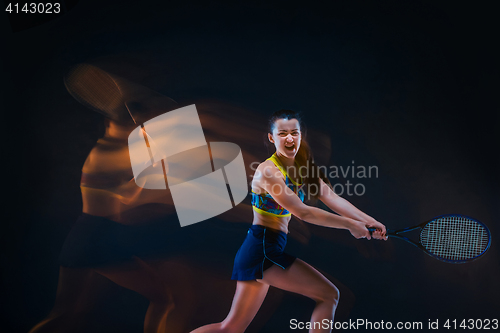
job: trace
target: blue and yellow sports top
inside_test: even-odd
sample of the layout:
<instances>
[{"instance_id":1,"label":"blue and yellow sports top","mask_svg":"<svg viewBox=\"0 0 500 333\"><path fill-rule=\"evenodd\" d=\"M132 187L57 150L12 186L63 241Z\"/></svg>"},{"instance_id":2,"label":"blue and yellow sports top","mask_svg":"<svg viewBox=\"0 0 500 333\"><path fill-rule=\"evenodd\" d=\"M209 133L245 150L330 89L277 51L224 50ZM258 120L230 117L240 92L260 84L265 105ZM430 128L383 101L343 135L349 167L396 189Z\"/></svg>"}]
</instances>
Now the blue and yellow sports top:
<instances>
[{"instance_id":1,"label":"blue and yellow sports top","mask_svg":"<svg viewBox=\"0 0 500 333\"><path fill-rule=\"evenodd\" d=\"M281 217L291 216L290 212L276 202L269 193L256 194L252 189L252 202L253 210L258 213L264 215L276 216ZM292 180L288 175L285 169L275 154L274 154L267 160L271 160L281 172L285 178L285 183L293 192L297 194L301 201L303 202L305 197L304 192L300 189L301 183L297 183Z\"/></svg>"}]
</instances>

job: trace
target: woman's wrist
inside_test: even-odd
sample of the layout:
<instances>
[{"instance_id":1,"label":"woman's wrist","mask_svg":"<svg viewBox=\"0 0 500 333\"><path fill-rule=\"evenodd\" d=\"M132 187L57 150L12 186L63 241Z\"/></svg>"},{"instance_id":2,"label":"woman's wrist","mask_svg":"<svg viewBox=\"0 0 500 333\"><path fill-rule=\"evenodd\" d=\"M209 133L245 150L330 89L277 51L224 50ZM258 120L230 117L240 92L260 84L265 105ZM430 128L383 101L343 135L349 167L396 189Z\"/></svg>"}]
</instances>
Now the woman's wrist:
<instances>
[{"instance_id":1,"label":"woman's wrist","mask_svg":"<svg viewBox=\"0 0 500 333\"><path fill-rule=\"evenodd\" d=\"M368 217L365 222L365 223L370 224L374 224L378 222L378 221L373 218L369 216Z\"/></svg>"},{"instance_id":2,"label":"woman's wrist","mask_svg":"<svg viewBox=\"0 0 500 333\"><path fill-rule=\"evenodd\" d=\"M343 218L343 223L342 228L347 230L351 231L354 226L356 222L355 220L350 218L344 217Z\"/></svg>"}]
</instances>

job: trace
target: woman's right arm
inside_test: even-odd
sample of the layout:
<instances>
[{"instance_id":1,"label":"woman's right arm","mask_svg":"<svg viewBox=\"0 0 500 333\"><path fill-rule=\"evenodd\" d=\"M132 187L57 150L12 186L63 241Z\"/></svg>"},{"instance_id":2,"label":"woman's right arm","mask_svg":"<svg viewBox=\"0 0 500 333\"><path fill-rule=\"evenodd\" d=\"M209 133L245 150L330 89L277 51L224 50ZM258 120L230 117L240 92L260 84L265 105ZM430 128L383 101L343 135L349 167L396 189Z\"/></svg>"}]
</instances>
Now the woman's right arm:
<instances>
[{"instance_id":1,"label":"woman's right arm","mask_svg":"<svg viewBox=\"0 0 500 333\"><path fill-rule=\"evenodd\" d=\"M267 191L277 203L289 211L294 215L302 220L316 225L333 228L344 229L349 230L354 237L371 239L370 234L364 223L353 219L337 215L315 207L309 206L303 203L291 189L287 187L279 171L275 166L267 165L264 163L258 167L255 179L258 185Z\"/></svg>"}]
</instances>

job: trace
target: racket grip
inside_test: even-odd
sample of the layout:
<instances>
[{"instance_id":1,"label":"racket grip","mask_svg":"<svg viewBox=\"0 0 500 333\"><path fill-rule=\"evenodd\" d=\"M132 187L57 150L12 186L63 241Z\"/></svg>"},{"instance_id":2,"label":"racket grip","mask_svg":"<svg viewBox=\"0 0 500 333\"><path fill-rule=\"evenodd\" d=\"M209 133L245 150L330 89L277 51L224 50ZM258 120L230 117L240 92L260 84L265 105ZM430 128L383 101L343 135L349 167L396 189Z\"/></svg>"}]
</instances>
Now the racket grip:
<instances>
[{"instance_id":1,"label":"racket grip","mask_svg":"<svg viewBox=\"0 0 500 333\"><path fill-rule=\"evenodd\" d=\"M377 228L375 228L367 228L370 234L371 236L372 234L376 229Z\"/></svg>"},{"instance_id":2,"label":"racket grip","mask_svg":"<svg viewBox=\"0 0 500 333\"><path fill-rule=\"evenodd\" d=\"M367 228L371 236L372 236L373 232L377 230L376 228ZM386 239L390 236L389 232L391 231L389 230L387 230L386 233Z\"/></svg>"},{"instance_id":3,"label":"racket grip","mask_svg":"<svg viewBox=\"0 0 500 333\"><path fill-rule=\"evenodd\" d=\"M386 230L385 235L386 239L390 238L388 237L391 236L393 235L391 233L394 231L390 230ZM365 228L369 230L367 231L370 232L370 236L372 236L374 231L378 229L376 228Z\"/></svg>"}]
</instances>

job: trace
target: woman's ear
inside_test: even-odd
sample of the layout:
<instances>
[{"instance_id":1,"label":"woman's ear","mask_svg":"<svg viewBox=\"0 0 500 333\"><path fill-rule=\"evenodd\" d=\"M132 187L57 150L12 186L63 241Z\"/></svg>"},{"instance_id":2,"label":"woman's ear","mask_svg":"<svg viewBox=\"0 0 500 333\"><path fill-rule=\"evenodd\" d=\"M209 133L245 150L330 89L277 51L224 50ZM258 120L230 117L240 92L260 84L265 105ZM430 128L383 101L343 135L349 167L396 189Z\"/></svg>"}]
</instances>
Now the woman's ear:
<instances>
[{"instance_id":1,"label":"woman's ear","mask_svg":"<svg viewBox=\"0 0 500 333\"><path fill-rule=\"evenodd\" d=\"M268 134L268 138L270 142L274 144L274 141L272 136L269 132Z\"/></svg>"}]
</instances>

